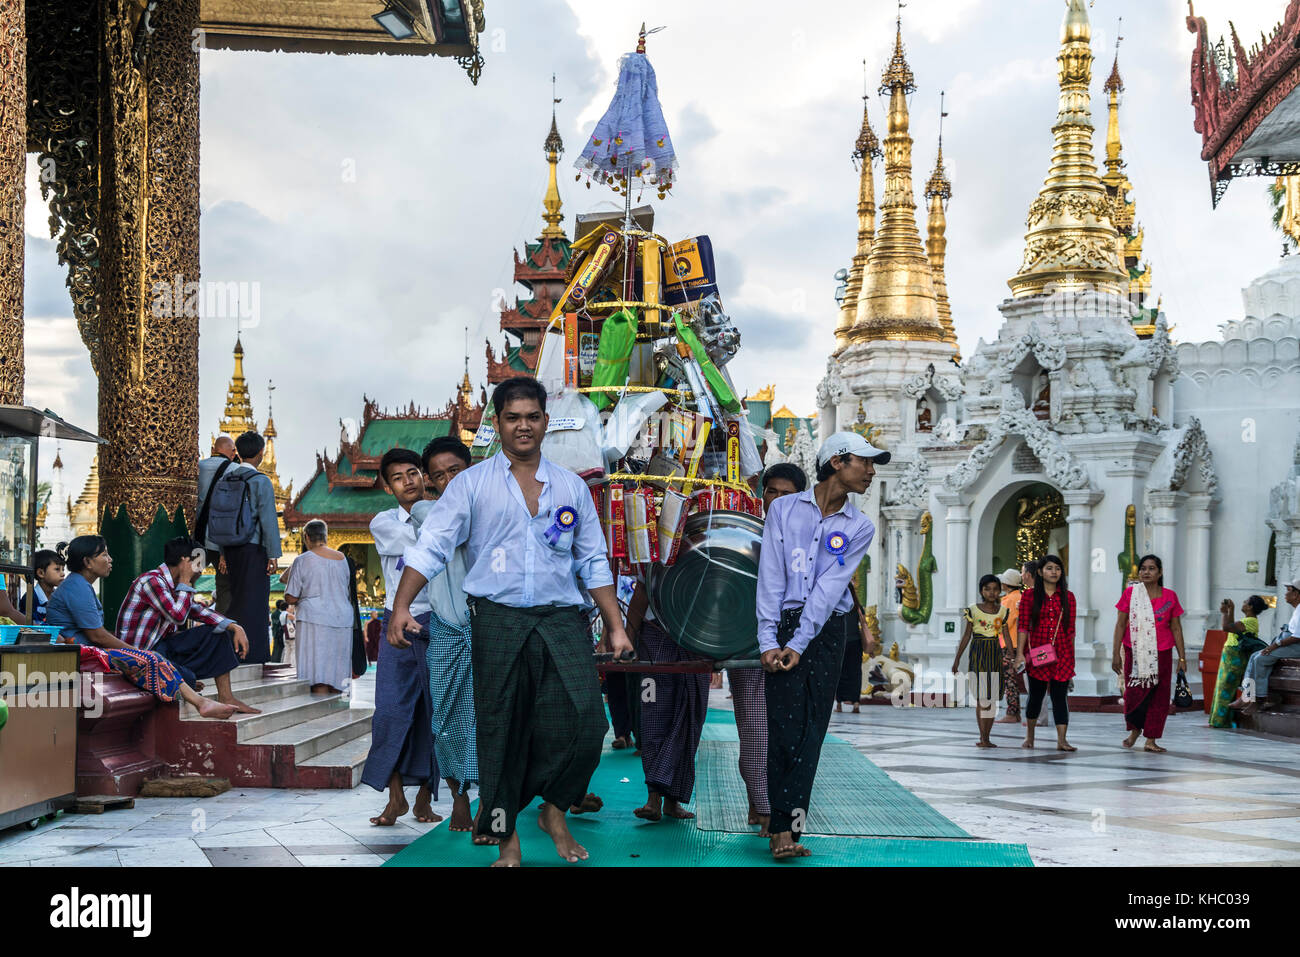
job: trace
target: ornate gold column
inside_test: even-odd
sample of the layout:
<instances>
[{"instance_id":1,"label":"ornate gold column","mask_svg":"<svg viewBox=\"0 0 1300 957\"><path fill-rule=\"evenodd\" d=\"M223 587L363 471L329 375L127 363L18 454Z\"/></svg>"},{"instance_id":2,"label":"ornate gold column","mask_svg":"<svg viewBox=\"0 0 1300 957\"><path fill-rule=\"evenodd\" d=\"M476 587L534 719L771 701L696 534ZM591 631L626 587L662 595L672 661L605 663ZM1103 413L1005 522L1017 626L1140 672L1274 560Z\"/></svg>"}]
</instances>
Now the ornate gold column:
<instances>
[{"instance_id":1,"label":"ornate gold column","mask_svg":"<svg viewBox=\"0 0 1300 957\"><path fill-rule=\"evenodd\" d=\"M101 190L101 303L99 329L99 430L109 442L100 452L100 502L104 533L118 562L103 594L106 614L112 614L131 579L142 567L156 562L163 542L193 524L198 456L198 314L186 315L186 284L199 282L199 54L193 39L199 24L199 0L169 0L145 16L132 0L102 0L103 22L100 112Z\"/></svg>"},{"instance_id":2,"label":"ornate gold column","mask_svg":"<svg viewBox=\"0 0 1300 957\"><path fill-rule=\"evenodd\" d=\"M21 404L24 390L23 281L24 269L25 156L27 137L26 14L24 0L10 0L0 4L0 404Z\"/></svg>"}]
</instances>

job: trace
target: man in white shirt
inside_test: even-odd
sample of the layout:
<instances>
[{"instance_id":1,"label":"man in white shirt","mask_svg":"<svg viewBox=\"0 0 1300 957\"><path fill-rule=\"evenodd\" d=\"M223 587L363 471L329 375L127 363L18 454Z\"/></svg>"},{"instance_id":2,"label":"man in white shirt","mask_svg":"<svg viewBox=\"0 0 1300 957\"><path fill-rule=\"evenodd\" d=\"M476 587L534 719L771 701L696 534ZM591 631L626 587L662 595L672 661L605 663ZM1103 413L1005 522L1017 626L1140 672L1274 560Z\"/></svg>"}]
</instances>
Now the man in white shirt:
<instances>
[{"instance_id":1,"label":"man in white shirt","mask_svg":"<svg viewBox=\"0 0 1300 957\"><path fill-rule=\"evenodd\" d=\"M378 791L389 790L388 804L382 812L369 820L373 826L392 826L408 809L403 787L418 784L414 807L416 821L435 824L443 818L431 809L431 799L437 797L438 777L431 720L432 710L427 662L429 603L423 592L414 599L409 610L422 629L401 647L381 641L376 671L375 712L372 721L372 742L361 781ZM375 515L369 527L380 559L385 585L385 624L391 615L393 598L402 573L403 551L417 540L410 508L427 497L420 456L410 449L394 448L384 454L379 465L382 479L398 505Z\"/></svg>"},{"instance_id":2,"label":"man in white shirt","mask_svg":"<svg viewBox=\"0 0 1300 957\"><path fill-rule=\"evenodd\" d=\"M581 801L598 762L607 725L592 653L583 586L602 613L607 640L616 655L632 654L618 606L599 519L586 484L573 473L543 458L540 447L548 425L545 390L534 378L520 377L501 383L493 394L494 423L503 451L455 477L421 529L417 544L408 549L389 627L390 643L420 628L409 612L413 599L465 544L468 567L464 588L471 599L473 685L476 708L480 798L477 832L501 838L497 866L520 866L521 852L515 825L517 813L540 794L545 802L538 821L563 859L572 863L589 857L569 832L564 810Z\"/></svg>"},{"instance_id":3,"label":"man in white shirt","mask_svg":"<svg viewBox=\"0 0 1300 957\"><path fill-rule=\"evenodd\" d=\"M1287 603L1292 606L1293 612L1288 624L1266 648L1253 654L1247 663L1241 690L1237 699L1228 706L1249 715L1261 709L1268 710L1278 706L1279 702L1270 696L1268 686L1270 675L1277 663L1283 659L1300 658L1300 579L1286 583L1285 598Z\"/></svg>"}]
</instances>

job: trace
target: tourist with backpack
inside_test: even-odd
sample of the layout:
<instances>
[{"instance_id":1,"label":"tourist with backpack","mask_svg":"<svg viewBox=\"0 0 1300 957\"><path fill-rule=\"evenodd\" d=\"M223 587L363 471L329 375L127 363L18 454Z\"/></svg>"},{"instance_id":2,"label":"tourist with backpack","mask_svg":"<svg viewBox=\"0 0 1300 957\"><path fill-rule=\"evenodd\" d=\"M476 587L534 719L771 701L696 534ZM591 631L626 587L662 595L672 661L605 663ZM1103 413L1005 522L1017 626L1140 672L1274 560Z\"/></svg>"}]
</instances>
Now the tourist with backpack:
<instances>
[{"instance_id":1,"label":"tourist with backpack","mask_svg":"<svg viewBox=\"0 0 1300 957\"><path fill-rule=\"evenodd\" d=\"M214 439L211 455L199 462L197 500L201 515L210 493L215 479L226 472L231 465L239 462L234 440L228 435L223 434ZM216 569L213 607L219 613L224 614L229 605L230 593L228 570L220 557L220 549L204 534L196 534L196 538L202 543L208 555L208 560Z\"/></svg>"},{"instance_id":2,"label":"tourist with backpack","mask_svg":"<svg viewBox=\"0 0 1300 957\"><path fill-rule=\"evenodd\" d=\"M249 430L235 440L239 463L222 466L201 506L196 530L201 539L219 548L229 576L230 602L224 614L242 627L247 636L249 648L244 664L261 664L270 660L269 631L270 576L276 572L276 561L281 554L274 490L269 477L257 470L265 451L265 439L259 434Z\"/></svg>"}]
</instances>

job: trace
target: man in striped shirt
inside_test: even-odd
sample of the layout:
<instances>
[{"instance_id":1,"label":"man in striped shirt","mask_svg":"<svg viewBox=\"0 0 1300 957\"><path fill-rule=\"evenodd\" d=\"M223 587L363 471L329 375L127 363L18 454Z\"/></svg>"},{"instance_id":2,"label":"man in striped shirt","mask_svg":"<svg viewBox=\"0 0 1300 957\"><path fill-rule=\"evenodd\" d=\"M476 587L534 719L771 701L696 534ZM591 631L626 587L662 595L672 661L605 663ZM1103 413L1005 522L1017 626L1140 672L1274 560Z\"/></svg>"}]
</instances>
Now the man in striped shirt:
<instances>
[{"instance_id":1,"label":"man in striped shirt","mask_svg":"<svg viewBox=\"0 0 1300 957\"><path fill-rule=\"evenodd\" d=\"M143 573L132 584L118 614L116 633L120 640L138 649L156 652L172 663L188 685L200 690L198 679L215 678L218 700L235 708L236 712L252 714L260 713L234 696L229 675L248 653L248 641L243 629L235 622L217 613L196 598L193 583L206 563L201 545L195 540L183 536L171 540L164 546L164 563Z\"/></svg>"}]
</instances>

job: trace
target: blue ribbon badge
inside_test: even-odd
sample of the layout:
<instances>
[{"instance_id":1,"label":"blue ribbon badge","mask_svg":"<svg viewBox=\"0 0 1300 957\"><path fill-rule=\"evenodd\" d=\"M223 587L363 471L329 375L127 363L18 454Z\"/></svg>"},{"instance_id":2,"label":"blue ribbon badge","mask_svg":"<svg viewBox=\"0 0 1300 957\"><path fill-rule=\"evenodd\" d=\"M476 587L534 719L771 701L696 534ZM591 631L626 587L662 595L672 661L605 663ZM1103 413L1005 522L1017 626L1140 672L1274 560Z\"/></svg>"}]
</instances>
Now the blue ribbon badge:
<instances>
[{"instance_id":1,"label":"blue ribbon badge","mask_svg":"<svg viewBox=\"0 0 1300 957\"><path fill-rule=\"evenodd\" d=\"M826 540L826 550L837 558L839 565L845 565L844 556L848 549L849 543L847 536L839 532L835 532L828 536Z\"/></svg>"},{"instance_id":2,"label":"blue ribbon badge","mask_svg":"<svg viewBox=\"0 0 1300 957\"><path fill-rule=\"evenodd\" d=\"M553 523L546 532L544 537L550 546L555 546L563 533L574 530L577 522L577 513L575 509L566 506L555 510Z\"/></svg>"}]
</instances>

